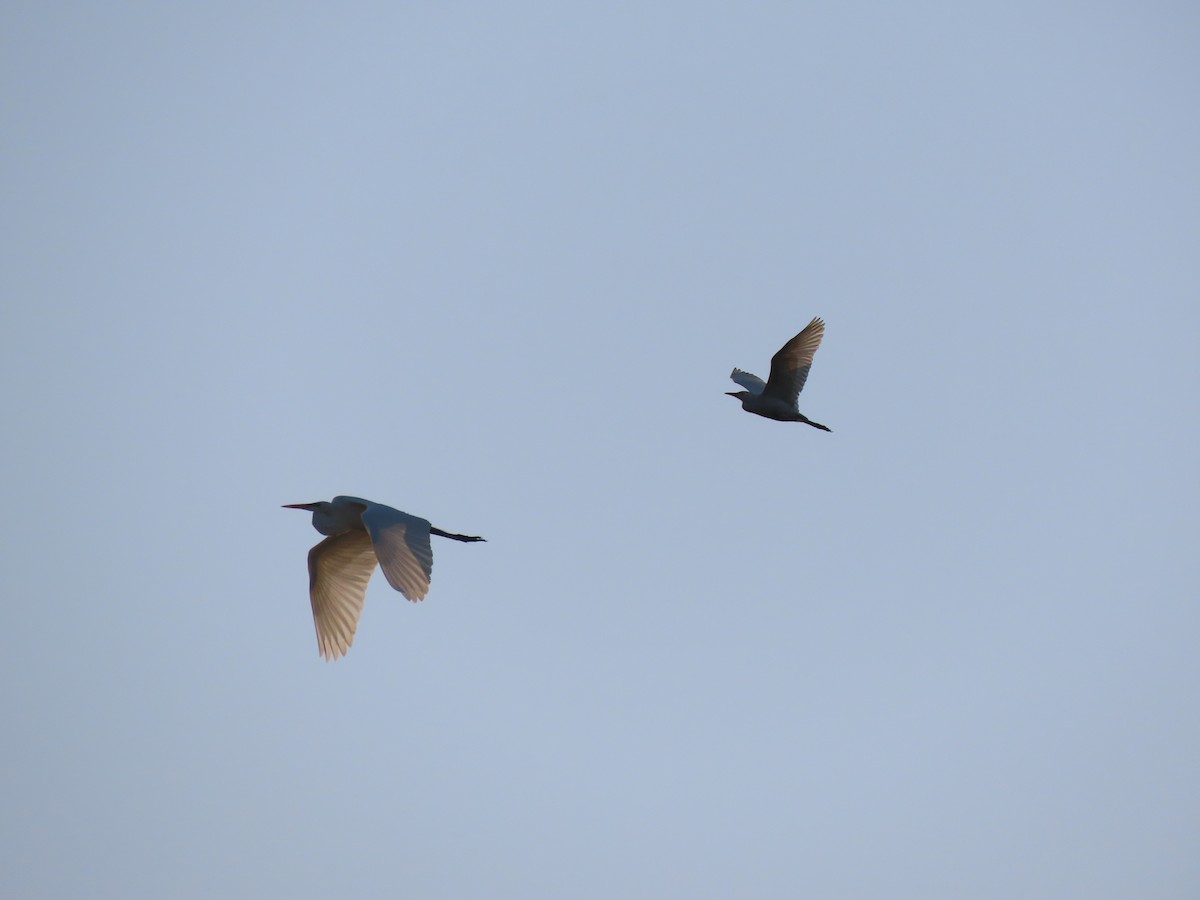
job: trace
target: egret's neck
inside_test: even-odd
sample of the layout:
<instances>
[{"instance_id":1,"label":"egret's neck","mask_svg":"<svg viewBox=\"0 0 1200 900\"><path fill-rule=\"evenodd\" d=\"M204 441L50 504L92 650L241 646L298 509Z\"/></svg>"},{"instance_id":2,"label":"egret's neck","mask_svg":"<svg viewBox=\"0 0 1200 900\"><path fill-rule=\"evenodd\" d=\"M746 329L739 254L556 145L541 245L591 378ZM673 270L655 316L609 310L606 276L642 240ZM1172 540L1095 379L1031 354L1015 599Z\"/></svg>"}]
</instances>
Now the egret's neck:
<instances>
[{"instance_id":1,"label":"egret's neck","mask_svg":"<svg viewBox=\"0 0 1200 900\"><path fill-rule=\"evenodd\" d=\"M313 527L320 533L328 536L340 534L353 530L365 530L361 518L362 508L357 505L341 504L331 508L315 510L313 516Z\"/></svg>"}]
</instances>

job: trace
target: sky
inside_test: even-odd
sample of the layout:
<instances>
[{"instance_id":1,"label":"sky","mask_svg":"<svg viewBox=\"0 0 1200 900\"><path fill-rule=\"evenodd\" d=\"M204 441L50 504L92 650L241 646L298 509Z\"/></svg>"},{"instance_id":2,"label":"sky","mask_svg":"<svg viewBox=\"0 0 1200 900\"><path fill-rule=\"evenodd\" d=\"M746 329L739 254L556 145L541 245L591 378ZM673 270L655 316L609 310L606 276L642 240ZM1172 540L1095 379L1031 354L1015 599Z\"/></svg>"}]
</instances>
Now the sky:
<instances>
[{"instance_id":1,"label":"sky","mask_svg":"<svg viewBox=\"0 0 1200 900\"><path fill-rule=\"evenodd\" d=\"M1200 10L1185 2L516 3L5 3L0 14L0 397L5 419L2 589L9 650L0 657L0 894L13 897L814 898L1190 898L1200 895L1200 504L1197 336L1200 313ZM369 497L488 543L436 542L432 587L424 603L408 603L375 573L352 650L334 664L319 658L306 591L310 517L279 506L341 495ZM748 415L725 393L733 366L766 376L773 352L818 314L828 324L799 408L833 433Z\"/></svg>"}]
</instances>

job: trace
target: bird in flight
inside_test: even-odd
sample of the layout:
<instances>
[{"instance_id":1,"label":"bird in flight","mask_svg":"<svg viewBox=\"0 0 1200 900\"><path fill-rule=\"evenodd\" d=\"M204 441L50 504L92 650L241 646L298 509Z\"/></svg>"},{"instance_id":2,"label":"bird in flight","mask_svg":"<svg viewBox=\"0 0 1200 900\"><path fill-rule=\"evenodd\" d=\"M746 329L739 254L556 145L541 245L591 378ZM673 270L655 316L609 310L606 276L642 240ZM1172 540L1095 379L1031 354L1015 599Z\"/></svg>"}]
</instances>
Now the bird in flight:
<instances>
[{"instance_id":1,"label":"bird in flight","mask_svg":"<svg viewBox=\"0 0 1200 900\"><path fill-rule=\"evenodd\" d=\"M824 335L825 323L817 316L804 329L785 344L772 358L769 379L764 383L759 377L734 367L730 378L746 389L726 394L741 400L743 409L754 414L781 421L803 422L829 433L830 428L809 419L798 410L798 395L804 386L816 351Z\"/></svg>"},{"instance_id":2,"label":"bird in flight","mask_svg":"<svg viewBox=\"0 0 1200 900\"><path fill-rule=\"evenodd\" d=\"M328 661L345 654L352 643L363 605L367 583L378 561L390 585L411 601L421 601L428 591L432 567L431 534L464 542L484 541L481 537L450 533L436 528L428 521L385 505L350 496L337 496L331 501L284 505L289 508L311 511L313 528L327 537L309 551L310 596L319 650Z\"/></svg>"}]
</instances>

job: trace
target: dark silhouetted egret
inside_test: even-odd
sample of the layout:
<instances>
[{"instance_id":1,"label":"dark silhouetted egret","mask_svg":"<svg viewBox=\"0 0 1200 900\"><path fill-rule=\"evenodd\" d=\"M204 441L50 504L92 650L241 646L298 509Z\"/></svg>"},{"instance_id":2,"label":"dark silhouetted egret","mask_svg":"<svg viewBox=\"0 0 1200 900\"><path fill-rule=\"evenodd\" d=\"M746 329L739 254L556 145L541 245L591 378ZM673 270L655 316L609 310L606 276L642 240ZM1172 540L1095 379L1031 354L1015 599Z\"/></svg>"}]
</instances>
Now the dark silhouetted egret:
<instances>
[{"instance_id":1,"label":"dark silhouetted egret","mask_svg":"<svg viewBox=\"0 0 1200 900\"><path fill-rule=\"evenodd\" d=\"M804 386L816 351L823 338L825 323L817 316L803 330L785 344L772 358L769 378L766 383L753 374L734 368L730 378L746 389L726 394L740 399L744 410L762 416L781 421L803 422L829 433L830 428L807 418L798 411L798 395Z\"/></svg>"},{"instance_id":2,"label":"dark silhouetted egret","mask_svg":"<svg viewBox=\"0 0 1200 900\"><path fill-rule=\"evenodd\" d=\"M422 601L428 591L432 567L431 534L464 542L484 541L481 537L449 533L432 526L429 521L371 501L349 496L337 496L331 501L287 505L283 507L311 511L313 528L327 537L309 551L310 596L320 653L328 660L344 655L352 643L363 605L366 587L377 561L390 585L411 601Z\"/></svg>"}]
</instances>

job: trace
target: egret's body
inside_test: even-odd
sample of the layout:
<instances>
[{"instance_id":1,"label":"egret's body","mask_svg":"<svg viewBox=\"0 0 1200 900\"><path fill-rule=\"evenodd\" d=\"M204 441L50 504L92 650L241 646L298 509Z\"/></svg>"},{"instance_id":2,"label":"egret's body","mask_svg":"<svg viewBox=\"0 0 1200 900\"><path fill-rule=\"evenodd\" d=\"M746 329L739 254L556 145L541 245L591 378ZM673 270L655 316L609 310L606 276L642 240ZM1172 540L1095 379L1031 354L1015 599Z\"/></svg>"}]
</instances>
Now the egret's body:
<instances>
[{"instance_id":1,"label":"egret's body","mask_svg":"<svg viewBox=\"0 0 1200 900\"><path fill-rule=\"evenodd\" d=\"M803 422L821 430L832 431L828 427L809 419L798 411L798 396L806 381L816 351L823 338L825 323L817 316L804 329L785 344L772 358L769 378L766 383L753 374L734 368L730 377L746 390L726 393L741 400L744 410L765 417L781 421Z\"/></svg>"},{"instance_id":2,"label":"egret's body","mask_svg":"<svg viewBox=\"0 0 1200 900\"><path fill-rule=\"evenodd\" d=\"M428 591L432 567L431 534L465 542L484 541L481 537L449 533L432 526L429 521L371 501L348 496L337 496L333 500L284 506L313 512L313 528L327 537L309 551L310 595L320 654L330 660L345 654L351 645L362 609L368 580L378 562L391 586L411 601L421 601Z\"/></svg>"}]
</instances>

